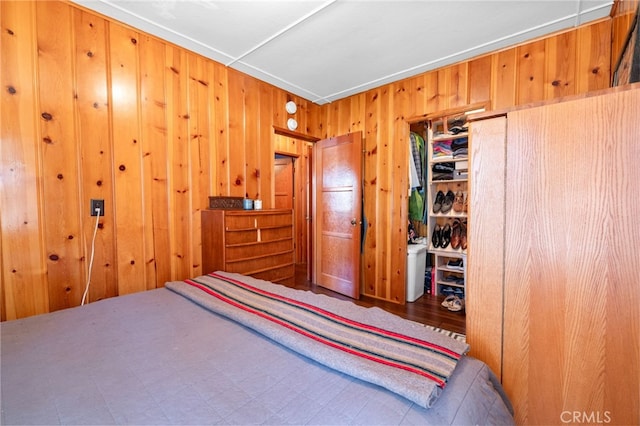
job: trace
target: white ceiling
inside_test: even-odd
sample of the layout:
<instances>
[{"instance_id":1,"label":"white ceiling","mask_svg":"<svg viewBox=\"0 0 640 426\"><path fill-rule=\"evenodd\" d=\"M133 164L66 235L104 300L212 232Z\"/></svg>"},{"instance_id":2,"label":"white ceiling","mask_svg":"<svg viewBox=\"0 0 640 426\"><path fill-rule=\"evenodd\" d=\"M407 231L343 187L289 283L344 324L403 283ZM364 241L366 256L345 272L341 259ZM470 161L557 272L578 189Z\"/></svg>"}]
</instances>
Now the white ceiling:
<instances>
[{"instance_id":1,"label":"white ceiling","mask_svg":"<svg viewBox=\"0 0 640 426\"><path fill-rule=\"evenodd\" d=\"M613 1L609 0L395 0L252 0L72 0L76 3L181 46L318 104L322 104L391 82L525 41L545 34L579 25L609 15Z\"/></svg>"}]
</instances>

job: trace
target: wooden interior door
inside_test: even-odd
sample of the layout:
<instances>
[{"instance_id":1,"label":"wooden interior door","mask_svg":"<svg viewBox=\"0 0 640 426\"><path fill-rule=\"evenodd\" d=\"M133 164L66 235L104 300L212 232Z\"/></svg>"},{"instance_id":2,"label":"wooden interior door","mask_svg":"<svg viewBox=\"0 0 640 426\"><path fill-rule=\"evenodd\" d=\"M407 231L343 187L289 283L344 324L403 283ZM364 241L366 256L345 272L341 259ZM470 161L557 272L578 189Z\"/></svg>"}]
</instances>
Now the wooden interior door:
<instances>
[{"instance_id":1,"label":"wooden interior door","mask_svg":"<svg viewBox=\"0 0 640 426\"><path fill-rule=\"evenodd\" d=\"M294 204L294 158L286 156L279 156L275 158L275 209L292 209Z\"/></svg>"},{"instance_id":2,"label":"wooden interior door","mask_svg":"<svg viewBox=\"0 0 640 426\"><path fill-rule=\"evenodd\" d=\"M360 259L362 200L362 142L361 131L316 142L314 158L313 201L315 207L314 232L313 282L321 286L356 299L360 297Z\"/></svg>"}]
</instances>

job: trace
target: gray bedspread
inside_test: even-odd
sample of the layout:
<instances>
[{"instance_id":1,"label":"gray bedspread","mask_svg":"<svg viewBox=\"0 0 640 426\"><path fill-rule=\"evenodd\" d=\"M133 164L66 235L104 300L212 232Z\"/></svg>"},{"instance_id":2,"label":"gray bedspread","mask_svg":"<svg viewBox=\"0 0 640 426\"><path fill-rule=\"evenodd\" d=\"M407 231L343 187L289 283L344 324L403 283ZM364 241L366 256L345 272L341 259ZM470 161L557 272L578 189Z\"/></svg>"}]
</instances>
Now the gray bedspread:
<instances>
[{"instance_id":1,"label":"gray bedspread","mask_svg":"<svg viewBox=\"0 0 640 426\"><path fill-rule=\"evenodd\" d=\"M315 362L235 322L208 311L179 295L163 288L101 301L84 306L0 324L1 421L3 425L35 424L395 424L513 424L509 406L497 381L485 364L466 356L462 357L441 396L429 410L381 387L356 379Z\"/></svg>"}]
</instances>

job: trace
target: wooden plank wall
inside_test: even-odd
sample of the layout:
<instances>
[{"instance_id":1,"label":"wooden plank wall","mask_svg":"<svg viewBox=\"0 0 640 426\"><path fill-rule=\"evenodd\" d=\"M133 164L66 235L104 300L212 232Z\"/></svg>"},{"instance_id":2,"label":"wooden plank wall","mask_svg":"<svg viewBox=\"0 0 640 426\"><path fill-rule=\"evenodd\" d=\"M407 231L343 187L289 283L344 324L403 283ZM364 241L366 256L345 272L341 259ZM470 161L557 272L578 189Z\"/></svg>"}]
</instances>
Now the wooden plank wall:
<instances>
[{"instance_id":1,"label":"wooden plank wall","mask_svg":"<svg viewBox=\"0 0 640 426\"><path fill-rule=\"evenodd\" d=\"M200 210L206 208L209 195L245 196L263 199L264 209L273 206L272 172L274 152L273 124L284 128L288 116L283 106L290 99L299 104L295 117L304 133L316 105L188 51L65 2L1 1L2 109L0 164L2 168L1 249L1 320L14 319L79 305L86 285L91 254L91 242L96 219L90 216L90 198L105 199L105 216L99 219L88 301L160 287L164 282L201 274Z\"/></svg>"},{"instance_id":2,"label":"wooden plank wall","mask_svg":"<svg viewBox=\"0 0 640 426\"><path fill-rule=\"evenodd\" d=\"M611 62L610 66L613 74L623 53L626 44L627 38L635 17L640 9L640 0L616 0L612 8L611 16L612 18L612 47Z\"/></svg>"},{"instance_id":3,"label":"wooden plank wall","mask_svg":"<svg viewBox=\"0 0 640 426\"><path fill-rule=\"evenodd\" d=\"M407 222L407 174L409 121L422 115L484 101L490 101L492 109L497 109L607 88L610 80L611 20L607 19L556 34L396 82L322 106L320 119L314 131L324 138L361 130L365 136L364 173L365 214L369 226L365 235L365 251L363 257L363 293L372 297L404 303L406 226Z\"/></svg>"},{"instance_id":4,"label":"wooden plank wall","mask_svg":"<svg viewBox=\"0 0 640 426\"><path fill-rule=\"evenodd\" d=\"M89 301L162 286L165 281L201 274L199 211L206 206L208 195L232 195L263 199L264 208L271 207L273 188L271 176L275 141L272 126L286 127L285 102L293 99L298 105L298 131L317 137L330 137L360 130L365 136L364 181L365 213L369 223L363 258L363 293L375 297L404 303L408 138L407 118L490 99L493 109L604 88L609 86L612 30L609 19L379 87L321 107L190 52L65 2L0 1L2 72L0 165L2 169L1 228L1 320L12 319L79 305L85 287L94 219L89 216L89 198L105 199L106 216L99 221Z\"/></svg>"}]
</instances>

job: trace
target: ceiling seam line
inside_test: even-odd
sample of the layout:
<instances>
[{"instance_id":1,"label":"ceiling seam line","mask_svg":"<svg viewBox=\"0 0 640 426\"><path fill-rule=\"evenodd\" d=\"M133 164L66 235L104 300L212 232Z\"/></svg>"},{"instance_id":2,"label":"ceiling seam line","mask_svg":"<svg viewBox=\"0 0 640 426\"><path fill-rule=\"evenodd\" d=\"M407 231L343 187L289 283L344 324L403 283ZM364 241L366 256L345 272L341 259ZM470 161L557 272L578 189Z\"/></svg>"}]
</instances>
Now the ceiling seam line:
<instances>
[{"instance_id":1,"label":"ceiling seam line","mask_svg":"<svg viewBox=\"0 0 640 426\"><path fill-rule=\"evenodd\" d=\"M307 93L308 94L304 96L309 96L317 98L326 100L327 102L331 102L323 96L313 92L281 78L274 75L270 73L245 62L240 62L243 66L250 68L259 72L264 75L268 76L273 79L277 80L286 85Z\"/></svg>"},{"instance_id":2,"label":"ceiling seam line","mask_svg":"<svg viewBox=\"0 0 640 426\"><path fill-rule=\"evenodd\" d=\"M225 64L228 67L261 48L272 41L300 24L336 2L338 0L329 0L329 1L318 7L282 29L266 39L259 43L255 46L244 53L232 59L229 63Z\"/></svg>"},{"instance_id":3,"label":"ceiling seam line","mask_svg":"<svg viewBox=\"0 0 640 426\"><path fill-rule=\"evenodd\" d=\"M577 10L576 11L576 15L575 20L574 27L578 27L580 23L581 14L581 10L582 0L577 0L576 6Z\"/></svg>"}]
</instances>

